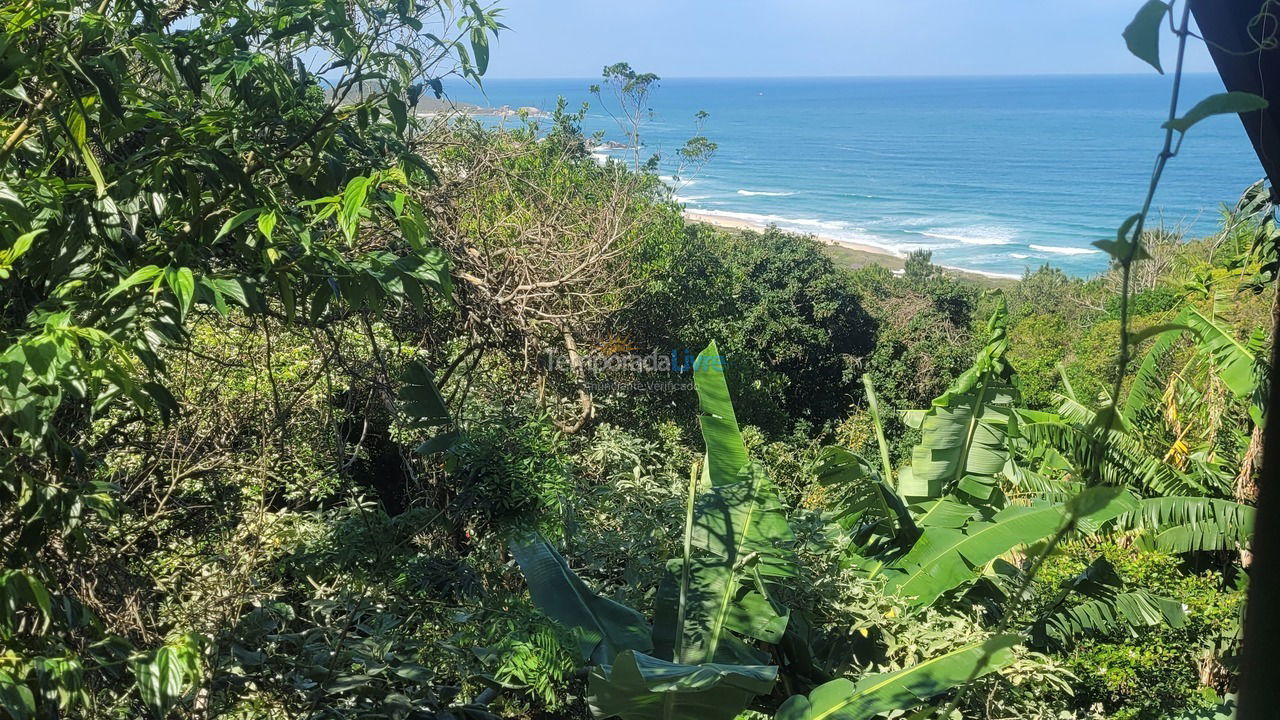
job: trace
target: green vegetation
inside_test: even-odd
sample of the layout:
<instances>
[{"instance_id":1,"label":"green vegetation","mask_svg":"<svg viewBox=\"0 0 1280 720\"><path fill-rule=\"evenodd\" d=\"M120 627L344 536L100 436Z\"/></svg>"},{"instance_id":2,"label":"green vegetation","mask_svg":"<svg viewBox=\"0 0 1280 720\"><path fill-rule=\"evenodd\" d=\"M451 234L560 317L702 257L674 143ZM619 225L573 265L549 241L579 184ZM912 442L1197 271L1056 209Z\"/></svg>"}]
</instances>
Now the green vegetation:
<instances>
[{"instance_id":1,"label":"green vegetation","mask_svg":"<svg viewBox=\"0 0 1280 720\"><path fill-rule=\"evenodd\" d=\"M42 0L0 4L0 520L0 716L18 718L762 718L1149 718L1209 715L1232 704L1259 463L1278 233L1261 187L1251 188L1212 237L1188 239L1132 219L1105 248L1116 260L1109 273L1084 281L1047 267L996 289L942 272L925 254L907 258L901 276L879 265L850 269L837 252L783 231L731 232L690 224L637 149L654 77L621 64L606 67L601 100L618 103L637 150L631 164L593 160L579 110L496 130L468 119L419 118L409 111L453 74L479 82L501 14L474 2L102 3L95 8ZM1146 7L1125 38L1145 58L1168 9ZM715 152L699 119L679 162L694 167ZM1198 116L1248 105L1222 97L1170 126L1183 134Z\"/></svg>"}]
</instances>

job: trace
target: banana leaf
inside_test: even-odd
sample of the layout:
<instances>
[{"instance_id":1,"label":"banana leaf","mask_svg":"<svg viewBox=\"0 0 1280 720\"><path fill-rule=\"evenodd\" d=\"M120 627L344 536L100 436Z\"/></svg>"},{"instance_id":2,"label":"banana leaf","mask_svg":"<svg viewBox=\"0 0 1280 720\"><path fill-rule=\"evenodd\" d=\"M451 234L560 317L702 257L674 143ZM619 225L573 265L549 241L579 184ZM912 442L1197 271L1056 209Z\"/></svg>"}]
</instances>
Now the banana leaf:
<instances>
[{"instance_id":1,"label":"banana leaf","mask_svg":"<svg viewBox=\"0 0 1280 720\"><path fill-rule=\"evenodd\" d=\"M739 472L748 462L745 446L737 423L725 377L724 366L725 360L719 353L715 343L711 342L696 359L694 370L694 382L701 408L700 422L706 448L707 459L705 470L710 485L715 486L736 481Z\"/></svg>"},{"instance_id":2,"label":"banana leaf","mask_svg":"<svg viewBox=\"0 0 1280 720\"><path fill-rule=\"evenodd\" d=\"M1228 500L1203 497L1173 497L1143 498L1135 511L1121 516L1116 523L1123 529L1147 530L1155 548L1173 553L1226 550L1233 550L1247 546L1253 531L1255 511L1253 507Z\"/></svg>"},{"instance_id":3,"label":"banana leaf","mask_svg":"<svg viewBox=\"0 0 1280 720\"><path fill-rule=\"evenodd\" d=\"M855 682L847 679L838 679L824 684L813 690L808 696L796 695L788 699L775 715L775 720L866 720L894 710L907 710L956 686L1003 667L1013 660L1011 649L1019 641L1015 635L1002 635L936 657L900 671L867 675Z\"/></svg>"},{"instance_id":4,"label":"banana leaf","mask_svg":"<svg viewBox=\"0 0 1280 720\"><path fill-rule=\"evenodd\" d=\"M1037 622L1031 629L1031 638L1036 645L1063 647L1069 640L1083 635L1111 633L1123 629L1129 630L1164 625L1175 628L1180 627L1186 618L1180 602L1142 590L1108 595L1065 608Z\"/></svg>"},{"instance_id":5,"label":"banana leaf","mask_svg":"<svg viewBox=\"0 0 1280 720\"><path fill-rule=\"evenodd\" d=\"M1137 500L1123 488L1095 487L1083 492L1066 505L1010 506L996 514L990 522L970 522L963 530L944 527L928 527L906 555L885 567L888 586L902 596L913 597L915 605L928 605L944 593L977 577L986 565L1014 548L1047 539L1062 530L1071 520L1092 530L1124 513L1137 509Z\"/></svg>"},{"instance_id":6,"label":"banana leaf","mask_svg":"<svg viewBox=\"0 0 1280 720\"><path fill-rule=\"evenodd\" d=\"M858 455L844 448L829 446L823 449L815 469L818 482L825 487L831 488L835 496L829 504L834 520L851 533L859 546L864 546L873 535L897 541L913 542L919 536L919 530L906 507L893 489L889 487L868 462Z\"/></svg>"},{"instance_id":7,"label":"banana leaf","mask_svg":"<svg viewBox=\"0 0 1280 720\"><path fill-rule=\"evenodd\" d=\"M689 573L685 575L682 559L672 559L656 593L653 637L656 656L684 663L717 662L739 664L761 664L768 661L768 655L749 648L737 635L773 643L779 642L789 620L789 613L775 605L754 583L744 579L744 573L735 573L720 559L695 558L689 561ZM684 596L685 611L682 642L676 643L680 603L680 584L687 581Z\"/></svg>"},{"instance_id":8,"label":"banana leaf","mask_svg":"<svg viewBox=\"0 0 1280 720\"><path fill-rule=\"evenodd\" d=\"M744 710L754 696L771 694L777 677L777 668L772 666L708 664L689 665L664 661L638 652L626 651L618 655L614 664L593 668L588 682L589 704L593 715L599 718L618 717L624 720L731 720Z\"/></svg>"},{"instance_id":9,"label":"banana leaf","mask_svg":"<svg viewBox=\"0 0 1280 720\"><path fill-rule=\"evenodd\" d=\"M693 545L723 559L732 569L747 562L768 577L790 577L795 575L792 546L796 540L784 513L784 509L771 482L757 463L749 463L742 468L733 482L713 486L696 501L692 537Z\"/></svg>"},{"instance_id":10,"label":"banana leaf","mask_svg":"<svg viewBox=\"0 0 1280 720\"><path fill-rule=\"evenodd\" d=\"M570 630L575 638L582 662L598 665L611 663L619 653L626 650L648 652L652 650L650 626L641 614L632 609L596 594L571 570L563 557L540 535L529 533L510 542L510 549L527 580L533 603L549 618Z\"/></svg>"},{"instance_id":11,"label":"banana leaf","mask_svg":"<svg viewBox=\"0 0 1280 720\"><path fill-rule=\"evenodd\" d=\"M1007 310L1002 299L988 324L989 341L976 356L974 365L957 378L944 394L935 399L929 409L904 413L904 422L921 431L921 442L913 449L910 467L899 472L898 493L909 498L936 498L955 488L966 475L992 476L1000 472L1008 458L1008 438L1017 435L1017 416L1015 410L1020 396L1016 386L1016 374L1005 358L1008 342L1005 325Z\"/></svg>"},{"instance_id":12,"label":"banana leaf","mask_svg":"<svg viewBox=\"0 0 1280 720\"><path fill-rule=\"evenodd\" d=\"M656 599L654 639L658 655L682 662L752 662L754 654L729 633L777 643L787 623L787 613L769 600L766 581L796 576L792 547L795 540L775 491L758 465L753 463L742 468L735 482L711 487L696 500L691 518L690 546L707 552L701 557L688 556L670 561Z\"/></svg>"}]
</instances>

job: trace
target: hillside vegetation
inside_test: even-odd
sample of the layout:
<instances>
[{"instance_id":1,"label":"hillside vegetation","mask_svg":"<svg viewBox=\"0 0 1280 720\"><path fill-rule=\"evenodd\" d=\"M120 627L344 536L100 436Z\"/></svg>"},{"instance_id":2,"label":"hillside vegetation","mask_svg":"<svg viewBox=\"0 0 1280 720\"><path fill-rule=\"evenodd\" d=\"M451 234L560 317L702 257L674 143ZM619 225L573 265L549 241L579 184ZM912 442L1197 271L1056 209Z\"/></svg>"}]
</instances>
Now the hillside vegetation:
<instances>
[{"instance_id":1,"label":"hillside vegetation","mask_svg":"<svg viewBox=\"0 0 1280 720\"><path fill-rule=\"evenodd\" d=\"M596 162L578 110L494 126L475 118L419 118L407 110L456 82L480 82L502 15L476 2L76 3L38 0L0 4L0 555L0 718L506 718L743 719L1228 717L1234 691L1265 408L1265 359L1272 341L1276 231L1262 188L1249 188L1209 238L1147 229L1124 296L1124 263L1088 281L1046 267L997 289L949 275L918 253L897 272L875 265L850 269L816 240L779 231L733 232L687 223L653 162ZM636 100L658 80L619 64L606 69L601 102ZM690 169L710 158L715 146L700 135L679 152ZM1134 361L1116 370L1122 321L1132 333Z\"/></svg>"}]
</instances>

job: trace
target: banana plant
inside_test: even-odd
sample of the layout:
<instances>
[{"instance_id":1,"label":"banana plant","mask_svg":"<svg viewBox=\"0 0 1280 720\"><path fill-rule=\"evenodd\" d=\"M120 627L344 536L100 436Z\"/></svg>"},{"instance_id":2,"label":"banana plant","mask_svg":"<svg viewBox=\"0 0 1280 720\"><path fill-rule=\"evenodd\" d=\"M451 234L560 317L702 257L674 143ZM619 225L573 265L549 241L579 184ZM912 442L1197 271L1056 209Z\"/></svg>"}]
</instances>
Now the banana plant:
<instances>
[{"instance_id":1,"label":"banana plant","mask_svg":"<svg viewBox=\"0 0 1280 720\"><path fill-rule=\"evenodd\" d=\"M761 467L748 459L723 375L723 360L713 342L698 358L693 375L702 410L700 419L707 450L701 473L693 472L688 485L682 554L669 562L658 589L652 626L638 612L593 593L548 542L533 534L512 541L512 552L528 580L532 601L551 619L569 628L576 638L581 659L591 667L588 688L590 706L595 717L619 717L625 720L731 720L756 697L772 693L779 667L769 663L769 655L751 646L753 640L777 644L786 629L789 613L772 598L771 585L796 574L791 547L795 540L775 491Z\"/></svg>"},{"instance_id":2,"label":"banana plant","mask_svg":"<svg viewBox=\"0 0 1280 720\"><path fill-rule=\"evenodd\" d=\"M1127 590L1115 569L1104 557L1098 557L1087 568L1061 587L1057 596L1040 613L1027 630L1031 643L1039 647L1061 649L1080 636L1164 625L1177 628L1184 624L1185 614L1182 605L1173 600L1141 589ZM1071 603L1077 597L1084 598L1083 602Z\"/></svg>"},{"instance_id":3,"label":"banana plant","mask_svg":"<svg viewBox=\"0 0 1280 720\"><path fill-rule=\"evenodd\" d=\"M1002 471L1009 457L1007 439L1018 434L1016 408L1020 398L1016 375L1006 356L1008 348L1006 303L1001 297L987 327L988 341L976 355L974 365L955 380L945 393L934 400L929 409L909 411L904 414L904 422L921 431L921 441L913 450L910 466L899 471L897 491L910 499L933 499L957 489L981 497L988 497L995 482L994 477Z\"/></svg>"},{"instance_id":4,"label":"banana plant","mask_svg":"<svg viewBox=\"0 0 1280 720\"><path fill-rule=\"evenodd\" d=\"M1020 641L1015 635L997 635L981 643L971 644L896 672L868 674L856 681L842 678L825 683L806 695L794 695L779 708L774 720L869 720L889 711L915 707L930 698L1005 666L1013 660L1012 647Z\"/></svg>"},{"instance_id":5,"label":"banana plant","mask_svg":"<svg viewBox=\"0 0 1280 720\"><path fill-rule=\"evenodd\" d=\"M1124 488L1100 486L1086 489L1066 504L1039 503L1028 506L1011 505L1000 510L990 521L972 520L959 528L934 525L927 528L904 556L885 565L883 569L889 587L919 606L932 604L944 593L977 580L992 562L1017 548L1040 542L1077 527L1087 531L1096 530L1123 514L1137 510L1137 500Z\"/></svg>"}]
</instances>

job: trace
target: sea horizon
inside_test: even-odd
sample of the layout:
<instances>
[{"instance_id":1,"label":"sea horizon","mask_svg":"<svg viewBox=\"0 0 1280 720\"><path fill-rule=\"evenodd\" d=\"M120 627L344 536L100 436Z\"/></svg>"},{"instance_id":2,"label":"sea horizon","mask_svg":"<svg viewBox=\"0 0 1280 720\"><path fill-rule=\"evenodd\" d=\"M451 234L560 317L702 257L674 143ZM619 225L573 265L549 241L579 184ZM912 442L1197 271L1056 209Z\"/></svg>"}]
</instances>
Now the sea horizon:
<instances>
[{"instance_id":1,"label":"sea horizon","mask_svg":"<svg viewBox=\"0 0 1280 720\"><path fill-rule=\"evenodd\" d=\"M930 249L937 264L983 273L1015 277L1047 263L1082 278L1105 270L1109 259L1091 243L1114 235L1117 226L1140 207L1152 164L1162 141L1171 78L1154 75L1108 74L867 76L663 78L651 99L653 115L641 132L646 151L663 155L662 175L687 210L757 225L775 224L781 228L900 255ZM1221 208L1263 175L1239 119L1221 116L1196 126L1188 135L1180 156L1170 162L1153 209L1154 220L1199 237L1214 231ZM548 111L562 95L573 112L585 101L591 105L583 125L587 133L602 131L606 140L623 141L623 132L587 91L591 78L489 78L482 90L469 86L449 87L451 100L491 107L536 107ZM694 114L701 109L711 113L702 132L719 147L712 160L693 174L678 174L669 159L695 130ZM1223 91L1216 74L1184 75L1182 112L1203 96ZM630 151L597 149L597 158L627 158Z\"/></svg>"}]
</instances>

